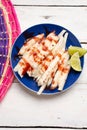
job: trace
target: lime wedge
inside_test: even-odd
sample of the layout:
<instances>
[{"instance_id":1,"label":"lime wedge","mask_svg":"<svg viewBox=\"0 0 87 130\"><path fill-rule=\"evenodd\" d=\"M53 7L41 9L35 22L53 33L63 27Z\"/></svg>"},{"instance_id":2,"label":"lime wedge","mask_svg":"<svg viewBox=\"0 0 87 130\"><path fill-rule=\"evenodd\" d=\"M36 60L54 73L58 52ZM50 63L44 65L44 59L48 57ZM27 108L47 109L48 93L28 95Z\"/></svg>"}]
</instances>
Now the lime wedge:
<instances>
[{"instance_id":1,"label":"lime wedge","mask_svg":"<svg viewBox=\"0 0 87 130\"><path fill-rule=\"evenodd\" d=\"M87 49L85 49L80 47L74 46L70 46L68 49L69 56L70 54L72 56L74 53L78 52L80 57L81 57L85 54L87 53Z\"/></svg>"},{"instance_id":2,"label":"lime wedge","mask_svg":"<svg viewBox=\"0 0 87 130\"><path fill-rule=\"evenodd\" d=\"M79 53L77 52L75 53L71 56L70 63L71 67L76 71L81 71L82 70L81 65L80 58L79 57Z\"/></svg>"}]
</instances>

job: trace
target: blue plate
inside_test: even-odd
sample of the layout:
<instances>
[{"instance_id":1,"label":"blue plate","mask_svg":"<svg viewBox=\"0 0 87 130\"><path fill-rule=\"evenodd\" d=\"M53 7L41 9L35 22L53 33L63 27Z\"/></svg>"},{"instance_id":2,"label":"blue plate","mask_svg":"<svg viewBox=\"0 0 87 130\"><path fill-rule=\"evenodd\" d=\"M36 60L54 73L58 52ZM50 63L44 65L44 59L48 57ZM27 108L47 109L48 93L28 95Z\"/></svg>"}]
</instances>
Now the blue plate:
<instances>
[{"instance_id":1,"label":"blue plate","mask_svg":"<svg viewBox=\"0 0 87 130\"><path fill-rule=\"evenodd\" d=\"M24 43L25 40L30 37L37 35L41 33L44 33L45 35L45 36L49 33L55 30L56 34L59 34L63 29L67 30L67 31L69 34L66 45L66 47L67 49L70 45L75 46L81 47L81 46L78 40L70 31L65 28L58 25L50 24L38 24L40 25L36 25L32 27L31 27L26 30L18 37L13 46L11 54L11 61L12 69L16 66L19 60L20 60L19 57L17 57L18 52ZM14 73L19 82L25 87L32 91L36 92L40 89L39 88L37 84L33 79L34 78L29 77L27 74L22 78L17 74L19 73L15 73L13 69L13 71ZM81 72L77 72L72 69L71 69L67 78L66 82L62 91L63 91L71 87L72 84L75 83L75 82L78 78L80 76ZM53 90L45 89L43 92L43 94L53 94L60 93L57 89L57 88ZM83 69L84 60L84 57L81 57L81 65Z\"/></svg>"}]
</instances>

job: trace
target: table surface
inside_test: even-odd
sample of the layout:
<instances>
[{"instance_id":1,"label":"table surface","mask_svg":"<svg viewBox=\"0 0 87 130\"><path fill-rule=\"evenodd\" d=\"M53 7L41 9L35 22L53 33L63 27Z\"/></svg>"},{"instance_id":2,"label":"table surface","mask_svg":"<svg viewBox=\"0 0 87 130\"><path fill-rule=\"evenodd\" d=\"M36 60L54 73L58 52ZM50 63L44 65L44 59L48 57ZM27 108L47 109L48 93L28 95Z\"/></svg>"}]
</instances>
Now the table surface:
<instances>
[{"instance_id":1,"label":"table surface","mask_svg":"<svg viewBox=\"0 0 87 130\"><path fill-rule=\"evenodd\" d=\"M80 77L79 78L72 87L72 88L65 92L59 95L49 96L38 96L25 89L17 80L18 79L14 79L14 81L6 96L0 105L0 128L7 129L11 128L20 129L26 130L28 128L32 130L38 129L39 130L43 129L46 130L51 129L49 130L54 130L55 128L63 130L80 129L87 129L87 66L86 68L87 60L87 55L85 55L85 61L83 70ZM63 26L67 28L72 32L74 33L81 43L82 47L87 48L87 0L64 0L60 1L56 0L42 0L44 1L36 0L12 0L13 3L21 26L22 31L31 26L36 24L43 23L52 23L57 24Z\"/></svg>"}]
</instances>

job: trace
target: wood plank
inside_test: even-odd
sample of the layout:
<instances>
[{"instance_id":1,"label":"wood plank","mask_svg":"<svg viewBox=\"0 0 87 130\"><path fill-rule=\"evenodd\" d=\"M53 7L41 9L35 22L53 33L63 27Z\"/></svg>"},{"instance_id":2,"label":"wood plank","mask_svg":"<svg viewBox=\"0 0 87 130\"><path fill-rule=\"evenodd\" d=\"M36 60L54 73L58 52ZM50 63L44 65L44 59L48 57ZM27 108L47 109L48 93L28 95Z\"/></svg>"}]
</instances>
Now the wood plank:
<instances>
[{"instance_id":1,"label":"wood plank","mask_svg":"<svg viewBox=\"0 0 87 130\"><path fill-rule=\"evenodd\" d=\"M74 84L71 89L70 89L63 93L59 95L47 96L38 96L35 94L29 91L23 87L19 84L18 83L14 83L10 89L8 93L3 101L0 105L0 126L49 126L60 127L64 127L83 128L81 127L87 128L87 105L87 84Z\"/></svg>"},{"instance_id":2,"label":"wood plank","mask_svg":"<svg viewBox=\"0 0 87 130\"><path fill-rule=\"evenodd\" d=\"M45 0L40 1L42 0L25 0L27 1L21 0L21 3L20 0L12 0L13 3L17 5L87 5L87 1L85 0L72 0L74 1L70 0L61 0L63 1L56 0L52 1L54 0L47 0L49 1Z\"/></svg>"},{"instance_id":3,"label":"wood plank","mask_svg":"<svg viewBox=\"0 0 87 130\"><path fill-rule=\"evenodd\" d=\"M87 129L87 109L86 111L87 105L87 80L86 82L87 73L86 75L87 69L86 65L87 63L87 54L85 57L85 63L83 71L80 77L77 82L73 85L72 84L72 88L65 92L59 95L49 96L37 96L36 94L32 93L26 89L22 86L15 80L13 84L2 103L0 105L0 125L2 129L2 126L4 130L6 126L10 127L12 126L16 128L16 129L20 129L15 127L40 127L38 126L46 127L50 127L51 130L51 126L56 128L56 127L68 129L68 128L75 129L73 128L79 129L83 128ZM79 40L83 42L87 42L87 29L86 31L87 23L87 9L86 4L87 6L87 1L85 0L82 1L74 0L71 3L71 0L67 1L63 0L62 2L60 1L54 0L54 4L51 0L47 2L45 1L38 1L40 0L33 1L29 0L31 1L26 0L26 2L22 0L21 1L17 0L17 1L13 0L12 2L16 5L37 5L37 7L29 6L15 6L16 11L21 25L22 31L31 26L35 24L42 23L52 23L61 25L67 28L73 32L78 38ZM69 7L48 7L42 6L44 7L38 7L38 3L40 5L66 5L64 6L71 5L77 5L77 6L81 5L81 7L81 8L73 7L67 8ZM83 44L82 46L86 48L87 48L87 44ZM32 130L37 128L29 128L32 129ZM86 7L82 7L83 5ZM53 127L52 130L54 129Z\"/></svg>"},{"instance_id":4,"label":"wood plank","mask_svg":"<svg viewBox=\"0 0 87 130\"><path fill-rule=\"evenodd\" d=\"M26 127L28 128L21 128L23 127L15 128L17 127L12 128L10 127L8 128L0 128L3 130L10 130L8 129L13 130L15 129L14 128L16 129L15 130L21 130L19 129L24 130L28 130L26 129L31 130L37 130L35 129L42 130L55 130L55 128L30 128ZM61 130L71 130L73 129L61 128ZM60 130L60 128L57 128L57 130ZM73 130L75 130L74 128Z\"/></svg>"},{"instance_id":5,"label":"wood plank","mask_svg":"<svg viewBox=\"0 0 87 130\"><path fill-rule=\"evenodd\" d=\"M87 8L85 7L81 8L71 7L73 8L61 7L56 7L58 8L52 7L54 8L46 7L25 7L25 6L23 7L17 6L15 7L19 20L22 30L23 31L27 28L32 26L36 24L45 23L50 23L57 24L63 26L68 29L72 31L80 41L85 42L87 41Z\"/></svg>"}]
</instances>

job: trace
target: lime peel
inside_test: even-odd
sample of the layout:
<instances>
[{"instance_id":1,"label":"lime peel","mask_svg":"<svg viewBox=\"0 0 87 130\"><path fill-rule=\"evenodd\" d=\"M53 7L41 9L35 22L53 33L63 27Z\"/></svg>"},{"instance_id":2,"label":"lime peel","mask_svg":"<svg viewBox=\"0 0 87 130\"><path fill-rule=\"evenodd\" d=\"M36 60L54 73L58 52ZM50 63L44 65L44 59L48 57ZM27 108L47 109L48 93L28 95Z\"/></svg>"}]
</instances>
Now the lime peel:
<instances>
[{"instance_id":1,"label":"lime peel","mask_svg":"<svg viewBox=\"0 0 87 130\"><path fill-rule=\"evenodd\" d=\"M79 53L79 57L81 57L87 53L87 49L81 47L73 46L69 46L68 51L68 52L71 57L74 53L78 52Z\"/></svg>"},{"instance_id":2,"label":"lime peel","mask_svg":"<svg viewBox=\"0 0 87 130\"><path fill-rule=\"evenodd\" d=\"M77 52L73 54L70 59L70 64L72 68L76 71L80 71L78 72L82 71L81 64L79 56L79 53Z\"/></svg>"}]
</instances>

